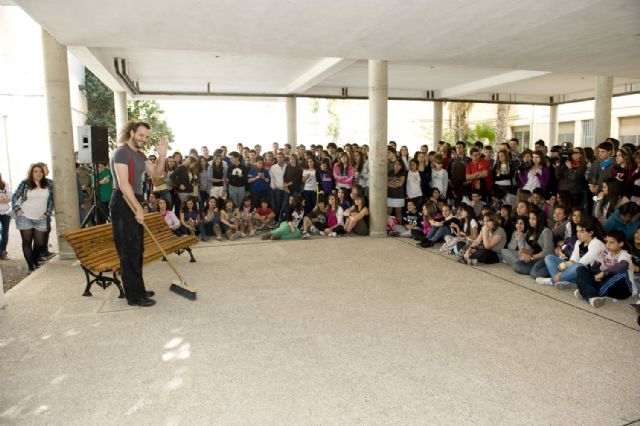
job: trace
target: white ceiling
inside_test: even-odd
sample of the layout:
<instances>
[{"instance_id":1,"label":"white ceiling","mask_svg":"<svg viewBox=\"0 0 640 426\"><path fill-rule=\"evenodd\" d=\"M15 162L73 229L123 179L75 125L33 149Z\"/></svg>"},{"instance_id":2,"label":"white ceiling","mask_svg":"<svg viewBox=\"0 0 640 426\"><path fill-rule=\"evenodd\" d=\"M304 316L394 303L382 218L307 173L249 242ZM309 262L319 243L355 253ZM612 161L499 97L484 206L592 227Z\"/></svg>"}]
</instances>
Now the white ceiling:
<instances>
[{"instance_id":1,"label":"white ceiling","mask_svg":"<svg viewBox=\"0 0 640 426\"><path fill-rule=\"evenodd\" d=\"M14 0L61 43L70 46L86 46L97 61L87 61L90 68L99 64L115 78L113 57L126 58L130 77L139 83L141 91L180 92L189 91L204 92L209 81L214 92L341 95L341 88L349 88L349 95L366 96L367 80L367 59L388 59L390 96L423 97L431 90L436 98L448 93L459 99L490 99L494 93L514 95L521 101L547 102L550 96L592 93L596 75L616 76L616 93L640 90L640 0L486 0L473 2L466 0L371 0L279 1L257 0L185 0L174 2L112 0L108 2L93 0Z\"/></svg>"}]
</instances>

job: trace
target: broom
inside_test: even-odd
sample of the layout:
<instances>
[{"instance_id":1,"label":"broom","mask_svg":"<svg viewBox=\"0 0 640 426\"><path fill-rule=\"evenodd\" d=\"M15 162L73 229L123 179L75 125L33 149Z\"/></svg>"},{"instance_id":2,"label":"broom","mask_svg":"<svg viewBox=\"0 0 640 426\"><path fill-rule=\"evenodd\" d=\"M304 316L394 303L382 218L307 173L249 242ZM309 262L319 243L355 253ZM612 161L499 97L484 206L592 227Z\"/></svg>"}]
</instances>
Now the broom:
<instances>
[{"instance_id":1,"label":"broom","mask_svg":"<svg viewBox=\"0 0 640 426\"><path fill-rule=\"evenodd\" d=\"M178 278L178 281L173 281L170 286L170 290L190 300L196 300L196 289L188 284L186 282L167 254L149 228L143 220L142 224L144 228L158 248ZM135 215L135 209L127 198L123 195L123 197Z\"/></svg>"}]
</instances>

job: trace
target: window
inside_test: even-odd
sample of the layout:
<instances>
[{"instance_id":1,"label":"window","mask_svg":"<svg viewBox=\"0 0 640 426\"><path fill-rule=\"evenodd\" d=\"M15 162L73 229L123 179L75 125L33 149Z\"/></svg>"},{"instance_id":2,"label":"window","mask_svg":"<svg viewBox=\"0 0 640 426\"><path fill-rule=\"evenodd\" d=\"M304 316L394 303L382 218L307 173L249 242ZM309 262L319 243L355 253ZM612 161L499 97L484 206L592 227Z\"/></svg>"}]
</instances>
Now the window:
<instances>
[{"instance_id":1,"label":"window","mask_svg":"<svg viewBox=\"0 0 640 426\"><path fill-rule=\"evenodd\" d=\"M622 144L627 143L631 143L635 145L638 145L640 141L640 116L635 116L633 117L621 117L619 121L619 139Z\"/></svg>"},{"instance_id":2,"label":"window","mask_svg":"<svg viewBox=\"0 0 640 426\"><path fill-rule=\"evenodd\" d=\"M530 126L518 126L516 127L512 127L511 130L512 137L518 138L520 147L524 148L529 147L530 139Z\"/></svg>"},{"instance_id":3,"label":"window","mask_svg":"<svg viewBox=\"0 0 640 426\"><path fill-rule=\"evenodd\" d=\"M590 120L583 120L581 124L582 124L582 132L583 134L582 147L593 147L594 132L594 119Z\"/></svg>"},{"instance_id":4,"label":"window","mask_svg":"<svg viewBox=\"0 0 640 426\"><path fill-rule=\"evenodd\" d=\"M575 124L574 120L569 122L565 122L559 123L558 128L558 137L557 144L561 144L567 142L574 143L575 135Z\"/></svg>"}]
</instances>

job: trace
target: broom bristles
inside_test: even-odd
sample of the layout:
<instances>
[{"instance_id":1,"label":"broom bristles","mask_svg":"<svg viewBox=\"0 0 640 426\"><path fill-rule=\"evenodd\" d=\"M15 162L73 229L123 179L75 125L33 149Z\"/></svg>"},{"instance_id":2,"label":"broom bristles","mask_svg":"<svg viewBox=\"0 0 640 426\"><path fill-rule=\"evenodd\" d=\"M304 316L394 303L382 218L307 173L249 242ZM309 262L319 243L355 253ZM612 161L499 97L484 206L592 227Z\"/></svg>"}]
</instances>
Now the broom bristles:
<instances>
[{"instance_id":1,"label":"broom bristles","mask_svg":"<svg viewBox=\"0 0 640 426\"><path fill-rule=\"evenodd\" d=\"M185 283L177 283L173 282L170 287L170 290L190 300L196 300L196 289L193 287Z\"/></svg>"}]
</instances>

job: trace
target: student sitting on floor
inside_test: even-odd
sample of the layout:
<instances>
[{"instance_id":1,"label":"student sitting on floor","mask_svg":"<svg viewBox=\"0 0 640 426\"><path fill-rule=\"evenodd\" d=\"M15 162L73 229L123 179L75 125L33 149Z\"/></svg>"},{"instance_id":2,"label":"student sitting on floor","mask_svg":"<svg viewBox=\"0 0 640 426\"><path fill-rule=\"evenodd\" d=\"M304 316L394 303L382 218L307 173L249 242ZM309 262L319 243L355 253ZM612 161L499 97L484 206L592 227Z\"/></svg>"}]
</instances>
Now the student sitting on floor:
<instances>
[{"instance_id":1,"label":"student sitting on floor","mask_svg":"<svg viewBox=\"0 0 640 426\"><path fill-rule=\"evenodd\" d=\"M442 206L442 213L440 216L430 220L431 228L420 244L421 247L426 248L432 247L435 243L443 241L446 235L451 235L450 225L454 222L456 223L460 222L453 216L450 205L444 204Z\"/></svg>"},{"instance_id":2,"label":"student sitting on floor","mask_svg":"<svg viewBox=\"0 0 640 426\"><path fill-rule=\"evenodd\" d=\"M552 233L554 243L565 239L567 231L567 224L568 224L566 208L564 205L556 204L553 209L552 218L550 222L550 226Z\"/></svg>"},{"instance_id":3,"label":"student sitting on floor","mask_svg":"<svg viewBox=\"0 0 640 426\"><path fill-rule=\"evenodd\" d=\"M553 236L551 230L545 226L546 220L545 216L542 210L536 209L529 214L529 229L525 236L526 248L519 250L519 259L513 265L514 272L524 275L529 275L533 278L549 276L545 263L545 256L553 254L554 250Z\"/></svg>"},{"instance_id":4,"label":"student sitting on floor","mask_svg":"<svg viewBox=\"0 0 640 426\"><path fill-rule=\"evenodd\" d=\"M422 215L421 220L418 227L414 228L412 231L412 235L413 239L420 241L415 245L420 246L421 242L426 236L429 232L431 228L431 220L442 216L437 212L436 202L429 198L422 206Z\"/></svg>"},{"instance_id":5,"label":"student sitting on floor","mask_svg":"<svg viewBox=\"0 0 640 426\"><path fill-rule=\"evenodd\" d=\"M577 281L578 289L573 293L577 298L581 298L589 302L592 307L599 308L605 303L605 296L620 300L629 298L632 294L632 286L634 274L631 256L623 247L625 243L624 233L620 231L612 231L606 235L606 249L594 263L592 269L582 265L577 268Z\"/></svg>"},{"instance_id":6,"label":"student sitting on floor","mask_svg":"<svg viewBox=\"0 0 640 426\"><path fill-rule=\"evenodd\" d=\"M311 233L313 234L318 233L321 235L325 235L325 229L327 228L328 218L328 211L324 196L321 195L318 199L317 203L308 215L303 218L303 239L308 239Z\"/></svg>"},{"instance_id":7,"label":"student sitting on floor","mask_svg":"<svg viewBox=\"0 0 640 426\"><path fill-rule=\"evenodd\" d=\"M365 236L369 234L369 229L365 218L369 215L369 210L364 204L364 199L360 196L356 196L353 201L354 203L351 207L344 211L345 223L345 232L348 236L352 233Z\"/></svg>"},{"instance_id":8,"label":"student sitting on floor","mask_svg":"<svg viewBox=\"0 0 640 426\"><path fill-rule=\"evenodd\" d=\"M576 283L576 269L582 265L591 266L598 259L605 248L601 226L599 222L592 216L586 216L581 219L580 225L577 228L577 233L578 241L569 260L566 261L554 255L549 255L545 257L545 262L550 278L546 278L540 277L536 278L536 283L544 285L554 285L559 288L565 288Z\"/></svg>"},{"instance_id":9,"label":"student sitting on floor","mask_svg":"<svg viewBox=\"0 0 640 426\"><path fill-rule=\"evenodd\" d=\"M279 239L288 240L300 238L302 234L299 227L303 220L304 214L304 205L303 198L300 196L291 195L289 198L289 203L285 210L284 219L277 228L261 237L264 240L281 240Z\"/></svg>"},{"instance_id":10,"label":"student sitting on floor","mask_svg":"<svg viewBox=\"0 0 640 426\"><path fill-rule=\"evenodd\" d=\"M215 235L218 241L222 241L222 230L220 226L220 214L216 197L208 197L205 210L202 213L202 218L199 225L200 237L201 241L208 241L210 235Z\"/></svg>"},{"instance_id":11,"label":"student sitting on floor","mask_svg":"<svg viewBox=\"0 0 640 426\"><path fill-rule=\"evenodd\" d=\"M263 198L260 202L260 207L256 209L255 214L253 218L255 225L255 229L259 231L264 229L275 225L275 214L271 208L270 208L267 200Z\"/></svg>"},{"instance_id":12,"label":"student sitting on floor","mask_svg":"<svg viewBox=\"0 0 640 426\"><path fill-rule=\"evenodd\" d=\"M172 209L171 203L163 198L158 199L158 210L160 215L163 216L168 226L175 235L190 235L189 231L180 221L175 214Z\"/></svg>"},{"instance_id":13,"label":"student sitting on floor","mask_svg":"<svg viewBox=\"0 0 640 426\"><path fill-rule=\"evenodd\" d=\"M240 237L239 226L240 214L233 201L230 197L225 202L223 211L221 209L220 216L221 228L229 240L235 240Z\"/></svg>"},{"instance_id":14,"label":"student sitting on floor","mask_svg":"<svg viewBox=\"0 0 640 426\"><path fill-rule=\"evenodd\" d=\"M180 212L180 221L182 225L186 227L190 234L194 235L199 234L200 213L198 209L195 197L188 197L185 202L184 206Z\"/></svg>"},{"instance_id":15,"label":"student sitting on floor","mask_svg":"<svg viewBox=\"0 0 640 426\"><path fill-rule=\"evenodd\" d=\"M520 254L521 250L529 249L526 243L526 236L529 229L529 218L524 216L520 216L516 218L515 228L510 239L505 248L501 250L502 262L513 268L516 263L520 258Z\"/></svg>"},{"instance_id":16,"label":"student sitting on floor","mask_svg":"<svg viewBox=\"0 0 640 426\"><path fill-rule=\"evenodd\" d=\"M247 196L243 199L243 203L241 209L239 210L240 214L240 237L246 237L248 233L251 237L255 235L255 229L253 229L253 226L255 210L252 204L252 200L251 196Z\"/></svg>"},{"instance_id":17,"label":"student sitting on floor","mask_svg":"<svg viewBox=\"0 0 640 426\"><path fill-rule=\"evenodd\" d=\"M329 237L336 237L340 233L341 236L344 231L344 219L343 210L341 206L339 205L337 196L332 193L327 196L328 201L327 206L327 227L325 231Z\"/></svg>"},{"instance_id":18,"label":"student sitting on floor","mask_svg":"<svg viewBox=\"0 0 640 426\"><path fill-rule=\"evenodd\" d=\"M403 213L402 218L402 224L398 224L394 225L393 230L395 236L411 238L412 236L412 231L420 226L420 223L422 215L417 209L416 202L412 199L408 199L406 203L406 208Z\"/></svg>"},{"instance_id":19,"label":"student sitting on floor","mask_svg":"<svg viewBox=\"0 0 640 426\"><path fill-rule=\"evenodd\" d=\"M491 264L500 262L500 254L506 243L506 235L504 229L501 229L499 219L495 213L487 213L483 219L483 225L480 234L465 253L463 258L467 264L474 265L481 263Z\"/></svg>"},{"instance_id":20,"label":"student sitting on floor","mask_svg":"<svg viewBox=\"0 0 640 426\"><path fill-rule=\"evenodd\" d=\"M569 222L566 224L565 238L557 242L555 252L557 256L563 259L569 259L577 242L577 227L582 219L586 214L583 208L577 207L573 209Z\"/></svg>"}]
</instances>

